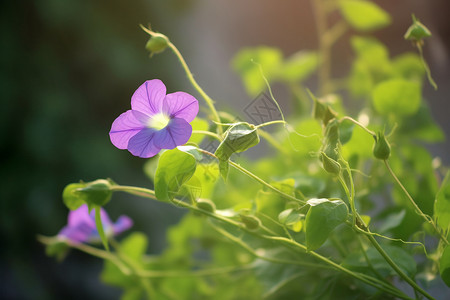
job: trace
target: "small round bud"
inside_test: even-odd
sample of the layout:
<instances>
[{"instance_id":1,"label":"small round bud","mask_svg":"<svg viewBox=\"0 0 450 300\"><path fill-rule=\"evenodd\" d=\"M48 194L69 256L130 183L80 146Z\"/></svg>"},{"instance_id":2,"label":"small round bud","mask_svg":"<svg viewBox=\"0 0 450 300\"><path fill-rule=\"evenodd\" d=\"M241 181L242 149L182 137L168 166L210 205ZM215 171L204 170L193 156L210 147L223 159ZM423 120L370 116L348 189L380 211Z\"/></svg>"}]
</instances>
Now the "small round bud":
<instances>
[{"instance_id":1,"label":"small round bud","mask_svg":"<svg viewBox=\"0 0 450 300\"><path fill-rule=\"evenodd\" d=\"M423 24L415 19L414 15L413 18L413 24L408 28L406 34L405 32L404 38L408 40L420 41L424 38L429 37L432 35L429 29Z\"/></svg>"},{"instance_id":2,"label":"small round bud","mask_svg":"<svg viewBox=\"0 0 450 300\"><path fill-rule=\"evenodd\" d=\"M339 163L333 159L329 157L323 152L320 154L320 158L322 162L323 166L323 167L327 172L335 175L339 175L341 170L341 167Z\"/></svg>"},{"instance_id":3,"label":"small round bud","mask_svg":"<svg viewBox=\"0 0 450 300\"><path fill-rule=\"evenodd\" d=\"M373 149L373 153L376 158L381 160L385 160L389 158L390 154L390 146L382 132L378 132L376 139L374 136L375 140L375 143Z\"/></svg>"},{"instance_id":4,"label":"small round bud","mask_svg":"<svg viewBox=\"0 0 450 300\"><path fill-rule=\"evenodd\" d=\"M91 207L92 205L97 206L103 206L110 201L112 195L112 191L110 190L111 182L107 180L103 179L99 179L88 183L83 187L76 189L75 192L79 194L86 203Z\"/></svg>"},{"instance_id":5,"label":"small round bud","mask_svg":"<svg viewBox=\"0 0 450 300\"><path fill-rule=\"evenodd\" d=\"M151 55L160 53L164 51L168 46L168 41L166 37L155 35L157 36L152 36L148 41L145 47L151 54Z\"/></svg>"},{"instance_id":6,"label":"small round bud","mask_svg":"<svg viewBox=\"0 0 450 300\"><path fill-rule=\"evenodd\" d=\"M261 225L261 221L257 218L255 216L249 215L240 214L241 221L243 222L247 229L251 230L253 231L258 229Z\"/></svg>"},{"instance_id":7,"label":"small round bud","mask_svg":"<svg viewBox=\"0 0 450 300\"><path fill-rule=\"evenodd\" d=\"M216 210L216 206L215 205L211 200L207 199L198 199L196 204L198 208L199 208L208 212L212 213Z\"/></svg>"}]
</instances>

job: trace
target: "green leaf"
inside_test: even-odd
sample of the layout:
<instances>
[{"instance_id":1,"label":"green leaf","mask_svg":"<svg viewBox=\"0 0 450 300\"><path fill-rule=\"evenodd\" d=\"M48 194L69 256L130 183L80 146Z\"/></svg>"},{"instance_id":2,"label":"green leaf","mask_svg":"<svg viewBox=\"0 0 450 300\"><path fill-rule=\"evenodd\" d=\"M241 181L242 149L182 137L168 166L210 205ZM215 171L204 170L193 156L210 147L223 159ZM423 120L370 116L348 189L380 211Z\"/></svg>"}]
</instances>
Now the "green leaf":
<instances>
[{"instance_id":1,"label":"green leaf","mask_svg":"<svg viewBox=\"0 0 450 300\"><path fill-rule=\"evenodd\" d=\"M307 201L307 204L311 206L306 216L305 228L306 234L306 245L308 250L314 250L320 247L326 240L335 227L346 221L348 214L348 209L345 203L340 199L331 201L327 199L319 199L315 198Z\"/></svg>"},{"instance_id":2,"label":"green leaf","mask_svg":"<svg viewBox=\"0 0 450 300\"><path fill-rule=\"evenodd\" d=\"M107 284L120 287L124 289L121 299L141 299L143 292L141 282L134 277L123 273L115 264L110 261L105 261L101 276L102 281ZM143 268L145 267L145 263L143 261L143 257L147 249L148 242L145 234L137 232L130 235L121 241L119 249L121 254L122 255L127 257L127 261L139 265Z\"/></svg>"},{"instance_id":3,"label":"green leaf","mask_svg":"<svg viewBox=\"0 0 450 300\"><path fill-rule=\"evenodd\" d=\"M318 54L315 52L302 51L297 53L296 53L287 59L282 66L281 71L279 75L280 79L290 82L299 82L305 79L316 70L318 65L319 59Z\"/></svg>"},{"instance_id":4,"label":"green leaf","mask_svg":"<svg viewBox=\"0 0 450 300\"><path fill-rule=\"evenodd\" d=\"M398 265L400 269L410 277L413 277L417 271L417 266L413 257L406 251L399 247L390 245L382 245L382 247L392 260ZM383 276L393 275L397 274L375 248L370 248L365 252L371 264L375 270ZM343 261L342 265L353 270L364 273L372 273L372 271L366 260L365 256L359 251L356 253L352 253Z\"/></svg>"},{"instance_id":5,"label":"green leaf","mask_svg":"<svg viewBox=\"0 0 450 300\"><path fill-rule=\"evenodd\" d=\"M401 210L401 211L397 213L393 213L383 218L383 223L380 227L379 232L383 233L388 231L393 228L395 228L400 225L403 220L405 216L406 212L405 210Z\"/></svg>"},{"instance_id":6,"label":"green leaf","mask_svg":"<svg viewBox=\"0 0 450 300\"><path fill-rule=\"evenodd\" d=\"M405 118L398 129L398 132L405 136L407 136L423 141L430 143L437 142L441 142L445 140L445 136L442 130L439 126L435 121L426 102L422 102L420 107L416 114L409 116Z\"/></svg>"},{"instance_id":7,"label":"green leaf","mask_svg":"<svg viewBox=\"0 0 450 300\"><path fill-rule=\"evenodd\" d=\"M306 269L296 265L286 265L270 262L260 259L256 259L253 263L255 274L262 285L264 293L262 298L266 299L271 296L275 296L269 299L278 299L275 294L290 282L294 280L298 280L298 277L307 275L307 271ZM290 254L282 249L275 248L265 252L266 257L280 258L281 257L285 258L290 256ZM293 259L298 259L298 257L294 257Z\"/></svg>"},{"instance_id":8,"label":"green leaf","mask_svg":"<svg viewBox=\"0 0 450 300\"><path fill-rule=\"evenodd\" d=\"M183 184L190 179L195 172L196 168L196 159L193 154L175 148L164 152L161 156L159 160L155 175L155 193L157 198L162 201L167 201L172 200Z\"/></svg>"},{"instance_id":9,"label":"green leaf","mask_svg":"<svg viewBox=\"0 0 450 300\"><path fill-rule=\"evenodd\" d=\"M96 206L94 207L95 211L95 221L97 230L101 239L103 245L108 252L109 250L108 240L103 228L103 224L101 218L101 213L100 206Z\"/></svg>"},{"instance_id":10,"label":"green leaf","mask_svg":"<svg viewBox=\"0 0 450 300\"><path fill-rule=\"evenodd\" d=\"M232 66L234 70L240 74L247 92L250 96L254 97L266 89L266 84L260 72L259 66L253 62L260 64L264 72L264 74L269 81L275 77L282 63L282 54L279 49L267 47L259 47L255 48L246 48L237 53L232 60Z\"/></svg>"},{"instance_id":11,"label":"green leaf","mask_svg":"<svg viewBox=\"0 0 450 300\"><path fill-rule=\"evenodd\" d=\"M73 183L66 186L63 191L63 201L66 206L71 210L75 210L79 208L81 205L85 204L85 202L82 196L78 193L75 191L86 186L86 184L84 183Z\"/></svg>"},{"instance_id":12,"label":"green leaf","mask_svg":"<svg viewBox=\"0 0 450 300\"><path fill-rule=\"evenodd\" d=\"M208 122L204 119L197 117L189 124L191 124L193 131L207 131L209 127ZM205 137L205 135L203 134L197 133L193 133L190 138L188 142L188 143L192 143L198 145L200 144Z\"/></svg>"},{"instance_id":13,"label":"green leaf","mask_svg":"<svg viewBox=\"0 0 450 300\"><path fill-rule=\"evenodd\" d=\"M449 230L450 226L450 171L448 171L446 175L436 196L434 207L434 217L440 227L445 231Z\"/></svg>"},{"instance_id":14,"label":"green leaf","mask_svg":"<svg viewBox=\"0 0 450 300\"><path fill-rule=\"evenodd\" d=\"M255 126L245 122L243 122L234 124L226 131L224 140L220 144L216 150L215 153L219 160L219 169L222 176L226 179L228 172L228 160L233 153L239 153L245 151L250 148L258 144L260 140Z\"/></svg>"},{"instance_id":15,"label":"green leaf","mask_svg":"<svg viewBox=\"0 0 450 300\"><path fill-rule=\"evenodd\" d=\"M285 225L292 230L296 232L300 232L303 226L303 222L302 222L305 217L305 215L293 209L288 209L283 211L279 214L278 219L280 223Z\"/></svg>"},{"instance_id":16,"label":"green leaf","mask_svg":"<svg viewBox=\"0 0 450 300\"><path fill-rule=\"evenodd\" d=\"M450 287L450 246L447 245L444 250L440 259L439 264L439 268L442 280L444 281L446 285Z\"/></svg>"},{"instance_id":17,"label":"green leaf","mask_svg":"<svg viewBox=\"0 0 450 300\"><path fill-rule=\"evenodd\" d=\"M365 31L369 31L381 28L386 26L391 23L391 19L388 13L386 12L373 2L356 0L340 0L339 3L339 7L342 15L347 22L353 27L358 30Z\"/></svg>"},{"instance_id":18,"label":"green leaf","mask_svg":"<svg viewBox=\"0 0 450 300\"><path fill-rule=\"evenodd\" d=\"M399 76L403 77L404 79L417 80L421 80L425 72L422 61L421 62L420 56L414 53L406 53L395 57L392 61L393 68L395 73Z\"/></svg>"},{"instance_id":19,"label":"green leaf","mask_svg":"<svg viewBox=\"0 0 450 300\"><path fill-rule=\"evenodd\" d=\"M128 258L134 260L132 261L138 262L142 261L142 257L146 252L148 245L148 241L146 235L143 233L138 232L134 232L126 238L121 242L120 249Z\"/></svg>"},{"instance_id":20,"label":"green leaf","mask_svg":"<svg viewBox=\"0 0 450 300\"><path fill-rule=\"evenodd\" d=\"M392 113L401 116L411 115L417 112L421 103L421 87L419 83L402 79L391 79L380 83L376 86L372 94L373 98L373 103L376 110L383 115L387 115Z\"/></svg>"},{"instance_id":21,"label":"green leaf","mask_svg":"<svg viewBox=\"0 0 450 300\"><path fill-rule=\"evenodd\" d=\"M346 144L351 139L354 127L355 127L355 124L352 122L348 120L345 120L339 123L339 140L341 144L342 145Z\"/></svg>"}]
</instances>

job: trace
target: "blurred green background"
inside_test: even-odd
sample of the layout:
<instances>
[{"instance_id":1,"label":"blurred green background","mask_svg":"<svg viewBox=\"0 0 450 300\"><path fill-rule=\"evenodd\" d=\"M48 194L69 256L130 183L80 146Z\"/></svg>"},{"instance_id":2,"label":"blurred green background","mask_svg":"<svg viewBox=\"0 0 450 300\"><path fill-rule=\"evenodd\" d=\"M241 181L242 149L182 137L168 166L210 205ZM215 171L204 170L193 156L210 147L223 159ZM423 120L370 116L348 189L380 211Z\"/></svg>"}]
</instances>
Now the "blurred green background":
<instances>
[{"instance_id":1,"label":"blurred green background","mask_svg":"<svg viewBox=\"0 0 450 300\"><path fill-rule=\"evenodd\" d=\"M152 186L141 171L145 161L112 147L108 134L112 121L122 112L129 108L131 94L146 79L161 78L170 91L183 90L194 94L174 56L167 52L150 59L144 47L148 36L137 26L151 22L154 29L167 34L181 50L201 85L218 101L219 109L232 107L239 112L249 101L238 78L229 68L229 61L241 47L261 45L278 46L288 55L300 49L313 49L317 47L309 1L283 1L283 6L276 1L185 1L181 0L151 1L25 0L21 1L2 1L0 5L0 89L1 93L0 122L0 299L115 299L120 291L101 284L98 277L102 262L73 250L62 264L45 256L44 247L36 241L36 234L55 235L66 222L67 210L61 200L62 189L70 182L110 177L123 185ZM393 55L414 49L402 37L411 20L410 15L414 12L434 33L433 41L426 45L425 51L440 89L436 92L426 85L425 94L440 125L449 137L449 48L450 26L446 13L450 5L443 0L430 2L406 0L388 4L384 1L376 1L393 16L394 24L376 36L389 45ZM114 220L121 214L127 214L135 220L135 229L146 232L150 238L150 252L159 252L164 246L164 229L175 222L184 211L124 195L115 195L107 209ZM352 55L348 42L344 40L333 51L335 76L346 75ZM449 164L449 142L432 150ZM283 90L277 87L281 104L288 105L282 98Z\"/></svg>"}]
</instances>

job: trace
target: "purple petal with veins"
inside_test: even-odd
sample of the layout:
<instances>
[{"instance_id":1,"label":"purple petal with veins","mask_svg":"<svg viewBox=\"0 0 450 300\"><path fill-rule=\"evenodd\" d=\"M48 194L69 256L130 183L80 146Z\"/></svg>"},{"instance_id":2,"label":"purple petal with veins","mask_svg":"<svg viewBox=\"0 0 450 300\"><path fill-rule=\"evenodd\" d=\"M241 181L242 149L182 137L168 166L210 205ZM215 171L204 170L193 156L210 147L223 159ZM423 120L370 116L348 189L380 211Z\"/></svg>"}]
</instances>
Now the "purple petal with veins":
<instances>
[{"instance_id":1,"label":"purple petal with veins","mask_svg":"<svg viewBox=\"0 0 450 300\"><path fill-rule=\"evenodd\" d=\"M157 131L154 129L149 128L145 128L139 132L130 139L127 147L130 153L131 153L135 156L138 156L142 158L148 158L156 155L162 148L155 146L153 141L154 135Z\"/></svg>"},{"instance_id":2,"label":"purple petal with veins","mask_svg":"<svg viewBox=\"0 0 450 300\"><path fill-rule=\"evenodd\" d=\"M192 126L186 121L183 119L175 118L170 120L169 124L163 129L155 133L153 140L154 145L157 147L167 149L172 149L179 145L185 144L189 139L192 133Z\"/></svg>"},{"instance_id":3,"label":"purple petal with veins","mask_svg":"<svg viewBox=\"0 0 450 300\"><path fill-rule=\"evenodd\" d=\"M137 89L133 95L131 100L131 104L132 110L139 111L150 116L158 113L162 111L163 103L164 99L166 96L166 88L162 81L158 79L148 80Z\"/></svg>"},{"instance_id":4,"label":"purple petal with veins","mask_svg":"<svg viewBox=\"0 0 450 300\"><path fill-rule=\"evenodd\" d=\"M168 94L165 98L163 105L163 112L168 115L172 118L180 118L185 120L189 123L195 118L198 113L199 109L198 101L194 97L189 94L182 92L176 92L174 93Z\"/></svg>"},{"instance_id":5,"label":"purple petal with veins","mask_svg":"<svg viewBox=\"0 0 450 300\"><path fill-rule=\"evenodd\" d=\"M111 129L110 134L110 138L113 145L120 149L127 149L128 145L130 139L140 131L146 128L146 124L150 117L138 111L128 110L120 115L113 123Z\"/></svg>"}]
</instances>

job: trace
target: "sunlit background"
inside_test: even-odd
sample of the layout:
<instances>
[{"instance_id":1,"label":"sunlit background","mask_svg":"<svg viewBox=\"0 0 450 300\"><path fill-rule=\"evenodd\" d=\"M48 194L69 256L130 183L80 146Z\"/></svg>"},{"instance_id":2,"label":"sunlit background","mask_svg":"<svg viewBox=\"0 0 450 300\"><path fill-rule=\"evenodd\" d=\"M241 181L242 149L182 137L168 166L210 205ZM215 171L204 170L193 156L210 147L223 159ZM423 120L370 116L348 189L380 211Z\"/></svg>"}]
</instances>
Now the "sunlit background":
<instances>
[{"instance_id":1,"label":"sunlit background","mask_svg":"<svg viewBox=\"0 0 450 300\"><path fill-rule=\"evenodd\" d=\"M182 52L198 81L216 101L219 109L230 109L241 117L244 106L250 101L238 77L230 68L230 59L242 47L263 45L279 47L286 56L303 49L312 50L318 48L311 2L304 0L275 1L265 0L230 1L186 0L147 1L25 0L21 1L2 1L0 5L0 93L0 160L0 299L117 299L120 290L102 285L98 278L102 261L73 250L63 263L59 263L45 255L44 247L37 242L36 234L55 235L66 222L67 210L61 199L62 190L67 183L110 177L123 185L152 186L143 172L144 161L116 148L110 143L108 134L112 121L122 112L129 108L131 95L137 87L147 79L159 78L165 82L169 92L183 90L198 96L190 86L175 56L167 51L150 59L144 47L148 37L137 25L151 23L153 29L168 35ZM374 35L388 45L392 56L407 51L414 51L410 43L403 39L403 34L411 23L412 12L434 33L425 46L425 54L439 88L437 93L426 83L424 93L440 125L450 137L449 99L450 91L450 22L448 16L450 5L448 1L397 0L393 1L375 1L393 16L393 24ZM150 238L149 253L159 253L164 247L165 228L177 221L183 210L124 195L116 195L106 207L114 220L121 214L127 214L135 220L134 229L147 233ZM353 55L346 37L333 48L333 75L340 78L347 74ZM449 164L450 145L446 142L431 150ZM276 96L288 113L288 104L283 87L274 85ZM309 83L312 90L316 87L315 77Z\"/></svg>"}]
</instances>

